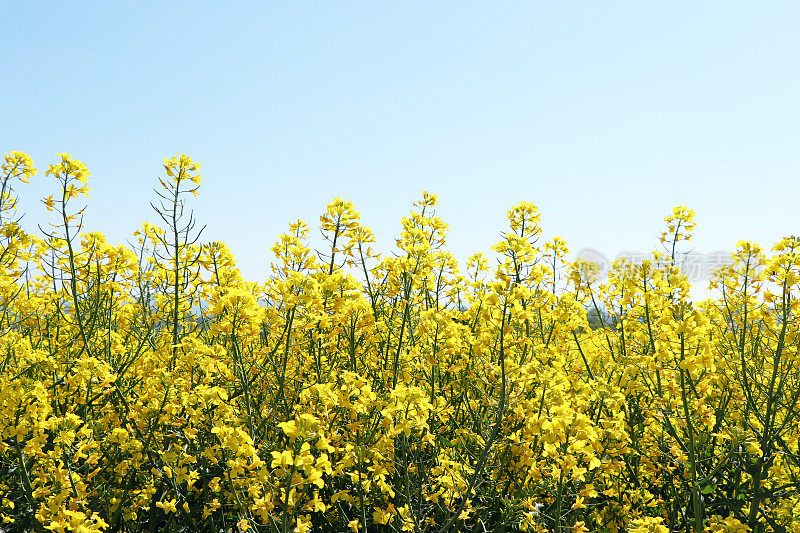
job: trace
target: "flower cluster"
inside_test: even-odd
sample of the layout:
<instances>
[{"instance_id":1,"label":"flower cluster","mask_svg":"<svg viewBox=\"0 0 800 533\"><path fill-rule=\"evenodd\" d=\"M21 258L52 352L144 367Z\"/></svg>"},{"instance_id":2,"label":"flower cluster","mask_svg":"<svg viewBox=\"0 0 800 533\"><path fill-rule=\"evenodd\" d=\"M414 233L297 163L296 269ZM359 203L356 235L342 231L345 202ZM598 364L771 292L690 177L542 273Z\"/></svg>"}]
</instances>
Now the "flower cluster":
<instances>
[{"instance_id":1,"label":"flower cluster","mask_svg":"<svg viewBox=\"0 0 800 533\"><path fill-rule=\"evenodd\" d=\"M0 528L18 531L365 531L709 532L800 531L800 238L787 236L768 251L745 241L712 281L713 299L691 300L689 280L677 265L695 226L691 209L676 207L666 219L659 250L638 264L618 260L602 283L586 261L571 262L564 239L543 240L539 210L527 201L512 207L492 257L475 253L463 269L446 247L447 224L436 215L437 197L426 192L403 221L395 252L382 256L352 203L335 198L319 218L325 249L309 247L309 226L297 220L274 245L269 278L258 283L244 280L229 249L221 242L203 243L185 202L200 186L199 165L183 154L165 160L155 209L165 227L144 223L130 245L109 244L101 233L84 231L75 199L89 192L87 166L66 154L47 168L59 190L43 202L57 217L50 234L28 235L17 225L14 183L35 177L32 159L19 151L5 155L0 233L0 471Z\"/></svg>"}]
</instances>

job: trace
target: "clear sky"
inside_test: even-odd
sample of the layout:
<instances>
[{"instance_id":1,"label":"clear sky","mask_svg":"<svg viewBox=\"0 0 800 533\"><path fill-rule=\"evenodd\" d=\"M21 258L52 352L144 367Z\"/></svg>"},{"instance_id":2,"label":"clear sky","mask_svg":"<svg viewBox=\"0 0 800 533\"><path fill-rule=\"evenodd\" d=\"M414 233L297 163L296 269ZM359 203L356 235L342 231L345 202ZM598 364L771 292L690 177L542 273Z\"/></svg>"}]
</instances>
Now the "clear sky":
<instances>
[{"instance_id":1,"label":"clear sky","mask_svg":"<svg viewBox=\"0 0 800 533\"><path fill-rule=\"evenodd\" d=\"M459 2L4 2L0 34L0 151L21 150L32 154L41 172L35 184L20 187L27 228L47 219L39 199L55 190L43 172L62 150L84 161L93 173L86 224L122 242L146 219L154 220L149 206L163 158L182 151L202 163L204 182L194 208L199 221L207 225L205 240L222 239L233 249L247 277L264 278L272 244L293 219L303 218L314 228L327 202L336 195L353 201L385 252L392 251L402 218L424 189L440 195L440 215L450 224L449 247L460 258L489 249L504 228L506 210L521 199L538 204L546 236L562 235L573 252L591 246L612 257L623 251L653 250L671 205L687 205L697 211L696 251L732 250L739 238L766 244L800 229L800 1L609 2Z\"/></svg>"}]
</instances>

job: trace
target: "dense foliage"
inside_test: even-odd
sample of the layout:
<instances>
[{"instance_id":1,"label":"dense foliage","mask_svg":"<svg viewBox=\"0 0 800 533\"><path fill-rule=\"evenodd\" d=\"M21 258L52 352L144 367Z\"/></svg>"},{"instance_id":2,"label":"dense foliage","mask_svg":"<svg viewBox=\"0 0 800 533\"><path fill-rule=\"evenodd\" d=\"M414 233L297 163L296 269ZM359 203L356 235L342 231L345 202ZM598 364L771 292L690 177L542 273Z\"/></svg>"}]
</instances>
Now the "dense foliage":
<instances>
[{"instance_id":1,"label":"dense foliage","mask_svg":"<svg viewBox=\"0 0 800 533\"><path fill-rule=\"evenodd\" d=\"M35 236L21 230L14 187L37 173L29 156L11 151L3 162L0 219L0 503L5 529L20 531L552 531L557 532L800 531L799 457L798 452L800 239L788 236L767 253L753 243L740 242L732 261L711 280L716 297L698 303L689 297L690 284L679 268L681 252L694 227L692 210L677 207L666 219L661 251L639 265L616 261L607 279L597 280L591 263L568 261L564 240L541 241L537 207L521 202L508 212L509 225L494 248L498 261L476 253L462 270L445 247L446 224L435 215L436 197L425 193L403 223L395 254L378 255L372 235L350 203L336 198L319 218L326 249L309 249L309 228L298 220L272 248L271 276L262 283L244 281L224 243L203 243L187 204L200 185L199 165L183 154L165 161L154 208L163 226L143 224L131 246L115 245L80 227L89 171L66 153L45 172L55 192L43 202L58 221Z\"/></svg>"}]
</instances>

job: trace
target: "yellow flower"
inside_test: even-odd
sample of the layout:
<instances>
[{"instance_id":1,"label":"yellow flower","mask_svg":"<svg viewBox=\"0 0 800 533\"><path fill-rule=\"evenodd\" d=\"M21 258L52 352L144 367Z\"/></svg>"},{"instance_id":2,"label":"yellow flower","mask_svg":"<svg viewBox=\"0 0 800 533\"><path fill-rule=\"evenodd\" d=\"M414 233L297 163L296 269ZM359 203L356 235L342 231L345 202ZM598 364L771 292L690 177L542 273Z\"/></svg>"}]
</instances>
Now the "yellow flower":
<instances>
[{"instance_id":1,"label":"yellow flower","mask_svg":"<svg viewBox=\"0 0 800 533\"><path fill-rule=\"evenodd\" d=\"M293 419L291 421L279 423L278 426L286 435L292 439L302 435L301 429Z\"/></svg>"},{"instance_id":2,"label":"yellow flower","mask_svg":"<svg viewBox=\"0 0 800 533\"><path fill-rule=\"evenodd\" d=\"M173 178L174 182L178 184L187 179L192 181L195 185L199 186L202 178L199 172L200 163L195 163L188 155L182 154L178 154L171 158L165 158L163 163L167 175Z\"/></svg>"},{"instance_id":3,"label":"yellow flower","mask_svg":"<svg viewBox=\"0 0 800 533\"><path fill-rule=\"evenodd\" d=\"M293 453L289 450L285 450L281 451L272 451L271 454L273 458L271 464L271 468L280 468L291 467L294 463L294 458Z\"/></svg>"},{"instance_id":4,"label":"yellow flower","mask_svg":"<svg viewBox=\"0 0 800 533\"><path fill-rule=\"evenodd\" d=\"M663 518L659 517L645 517L634 519L631 523L631 528L629 529L629 533L669 533L668 528L663 525L662 526Z\"/></svg>"},{"instance_id":5,"label":"yellow flower","mask_svg":"<svg viewBox=\"0 0 800 533\"><path fill-rule=\"evenodd\" d=\"M311 528L311 515L302 515L297 517L296 522L296 526L293 533L307 533Z\"/></svg>"},{"instance_id":6,"label":"yellow flower","mask_svg":"<svg viewBox=\"0 0 800 533\"><path fill-rule=\"evenodd\" d=\"M4 162L1 168L6 177L11 178L16 178L25 183L28 183L31 177L37 173L37 169L34 167L34 163L31 157L23 152L19 151L12 151L5 154Z\"/></svg>"},{"instance_id":7,"label":"yellow flower","mask_svg":"<svg viewBox=\"0 0 800 533\"><path fill-rule=\"evenodd\" d=\"M176 502L178 502L174 498L168 501L160 501L156 503L156 506L164 510L164 513L177 512Z\"/></svg>"},{"instance_id":8,"label":"yellow flower","mask_svg":"<svg viewBox=\"0 0 800 533\"><path fill-rule=\"evenodd\" d=\"M590 530L585 526L585 521L576 521L572 528L572 532L575 533L586 533Z\"/></svg>"},{"instance_id":9,"label":"yellow flower","mask_svg":"<svg viewBox=\"0 0 800 533\"><path fill-rule=\"evenodd\" d=\"M373 511L372 515L375 522L382 525L386 525L390 520L392 515L386 510L376 507Z\"/></svg>"}]
</instances>

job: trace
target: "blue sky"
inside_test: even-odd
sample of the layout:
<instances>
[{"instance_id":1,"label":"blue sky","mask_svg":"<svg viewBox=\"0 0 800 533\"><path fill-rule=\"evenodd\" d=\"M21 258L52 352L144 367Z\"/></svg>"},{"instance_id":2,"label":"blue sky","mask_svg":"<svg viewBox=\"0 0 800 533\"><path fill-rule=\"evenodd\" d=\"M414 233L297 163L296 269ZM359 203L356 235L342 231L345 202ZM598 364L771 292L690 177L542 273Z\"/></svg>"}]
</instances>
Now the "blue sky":
<instances>
[{"instance_id":1,"label":"blue sky","mask_svg":"<svg viewBox=\"0 0 800 533\"><path fill-rule=\"evenodd\" d=\"M315 228L320 213L334 195L353 200L385 253L393 250L401 219L424 189L440 195L440 215L450 224L449 247L460 258L489 249L504 228L506 210L521 199L539 205L545 236L562 235L573 252L591 246L612 257L622 251L653 249L670 207L681 204L697 210L696 251L731 250L740 238L769 245L783 235L800 232L800 32L799 2L455 2L73 2L27 2L5 7L0 34L0 149L30 152L41 171L36 183L20 187L27 228L47 219L38 199L54 191L43 170L63 150L86 162L93 174L86 224L122 242L145 220L154 220L149 206L163 158L182 151L203 164L204 183L193 208L209 239L222 239L233 249L247 277L264 278L272 244L293 219L302 218Z\"/></svg>"}]
</instances>

